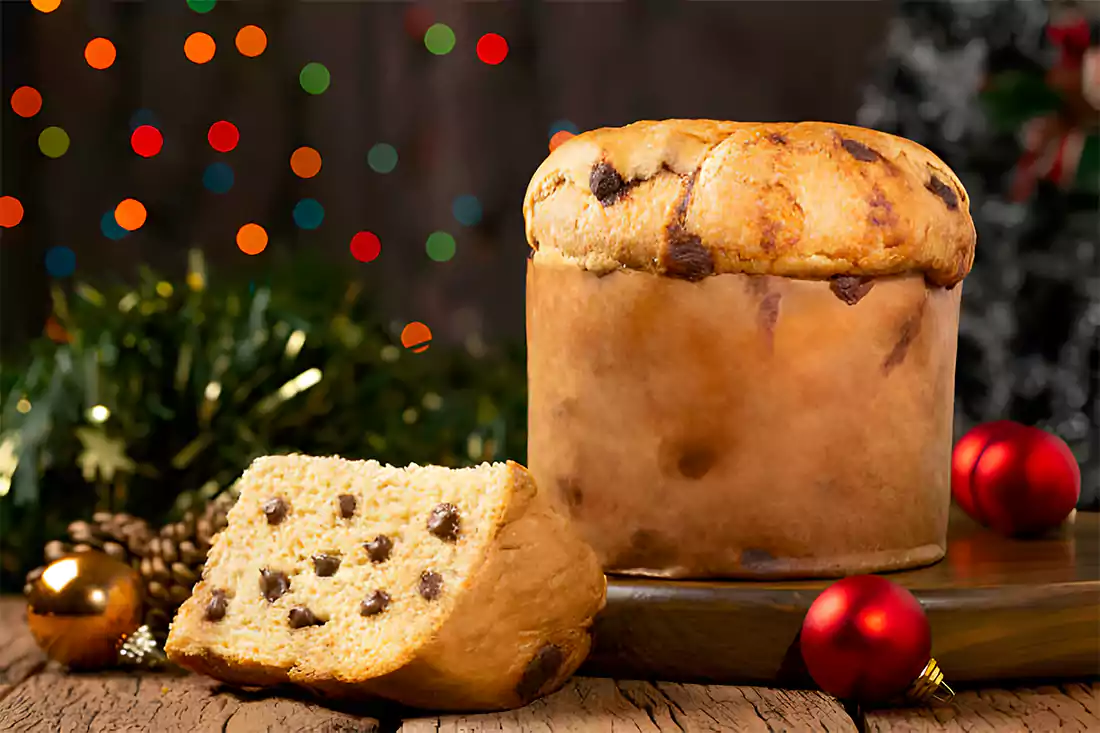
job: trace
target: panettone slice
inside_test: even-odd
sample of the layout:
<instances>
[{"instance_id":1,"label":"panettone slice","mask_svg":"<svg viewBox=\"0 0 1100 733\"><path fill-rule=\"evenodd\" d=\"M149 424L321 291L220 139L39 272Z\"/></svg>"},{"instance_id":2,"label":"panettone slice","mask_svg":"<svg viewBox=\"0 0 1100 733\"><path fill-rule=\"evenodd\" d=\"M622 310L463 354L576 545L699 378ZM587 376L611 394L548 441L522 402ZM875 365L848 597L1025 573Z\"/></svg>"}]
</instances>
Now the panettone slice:
<instances>
[{"instance_id":1,"label":"panettone slice","mask_svg":"<svg viewBox=\"0 0 1100 733\"><path fill-rule=\"evenodd\" d=\"M589 626L604 602L605 580L594 554L538 491L527 470L512 462L461 469L412 465L403 469L374 462L300 456L259 458L240 480L240 499L230 512L228 527L215 538L200 582L174 619L166 648L169 658L190 669L242 686L294 683L332 697L382 696L409 705L439 709L489 710L516 707L559 687L585 658L590 646Z\"/></svg>"}]
</instances>

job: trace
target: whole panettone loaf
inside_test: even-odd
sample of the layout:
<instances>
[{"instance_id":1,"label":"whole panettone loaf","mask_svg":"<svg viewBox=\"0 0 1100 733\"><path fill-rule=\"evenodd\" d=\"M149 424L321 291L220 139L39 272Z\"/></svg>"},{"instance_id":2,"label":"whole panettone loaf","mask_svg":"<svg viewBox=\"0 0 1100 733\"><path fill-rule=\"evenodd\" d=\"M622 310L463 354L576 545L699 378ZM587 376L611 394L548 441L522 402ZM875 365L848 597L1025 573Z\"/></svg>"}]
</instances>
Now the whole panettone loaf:
<instances>
[{"instance_id":1,"label":"whole panettone loaf","mask_svg":"<svg viewBox=\"0 0 1100 733\"><path fill-rule=\"evenodd\" d=\"M877 131L830 123L748 123L670 119L589 131L559 145L537 169L526 192L524 212L531 254L527 274L529 465L539 485L548 490L594 549L607 571L667 577L830 577L919 566L942 558L946 546L956 347L962 281L974 263L975 235L965 187L939 158L916 143Z\"/></svg>"},{"instance_id":2,"label":"whole panettone loaf","mask_svg":"<svg viewBox=\"0 0 1100 733\"><path fill-rule=\"evenodd\" d=\"M368 461L286 456L257 459L240 480L240 499L230 512L228 528L215 538L202 578L173 621L166 647L170 659L190 669L245 687L291 682L330 697L381 696L409 705L438 709L488 710L518 707L559 687L582 662L590 648L590 623L604 603L605 581L595 556L545 500L524 468L512 462L460 469L412 465L403 469Z\"/></svg>"}]
</instances>

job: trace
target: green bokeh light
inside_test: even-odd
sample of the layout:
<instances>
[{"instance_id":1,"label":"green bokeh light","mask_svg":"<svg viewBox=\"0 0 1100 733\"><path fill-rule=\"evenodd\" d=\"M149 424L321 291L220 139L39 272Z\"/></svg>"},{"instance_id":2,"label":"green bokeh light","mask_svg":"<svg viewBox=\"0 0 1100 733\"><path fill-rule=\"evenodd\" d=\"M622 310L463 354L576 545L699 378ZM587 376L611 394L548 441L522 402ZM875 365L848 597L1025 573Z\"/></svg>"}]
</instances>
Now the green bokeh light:
<instances>
[{"instance_id":1,"label":"green bokeh light","mask_svg":"<svg viewBox=\"0 0 1100 733\"><path fill-rule=\"evenodd\" d=\"M53 158L58 158L65 154L69 148L70 144L70 139L66 131L59 127L48 127L43 130L38 139L39 146L42 153L48 157Z\"/></svg>"},{"instance_id":2,"label":"green bokeh light","mask_svg":"<svg viewBox=\"0 0 1100 733\"><path fill-rule=\"evenodd\" d=\"M436 55L445 55L452 51L456 43L456 38L452 29L446 25L441 23L437 23L428 28L424 36L424 42L427 49L432 53Z\"/></svg>"},{"instance_id":3,"label":"green bokeh light","mask_svg":"<svg viewBox=\"0 0 1100 733\"><path fill-rule=\"evenodd\" d=\"M386 174L391 172L395 169L398 162L398 154L395 148L391 145L384 143L378 143L371 148L368 154L368 164L371 169L377 173Z\"/></svg>"},{"instance_id":4,"label":"green bokeh light","mask_svg":"<svg viewBox=\"0 0 1100 733\"><path fill-rule=\"evenodd\" d=\"M187 0L187 4L191 10L197 13L204 14L210 12L214 7L216 3L216 0Z\"/></svg>"},{"instance_id":5,"label":"green bokeh light","mask_svg":"<svg viewBox=\"0 0 1100 733\"><path fill-rule=\"evenodd\" d=\"M317 62L312 62L305 65L300 74L300 86L307 92L315 95L323 93L329 87L331 80L330 74L327 68L323 65Z\"/></svg>"},{"instance_id":6,"label":"green bokeh light","mask_svg":"<svg viewBox=\"0 0 1100 733\"><path fill-rule=\"evenodd\" d=\"M450 234L440 231L431 233L428 238L426 244L426 250L429 257L436 262L444 262L448 261L454 257L456 250L456 243L454 238Z\"/></svg>"}]
</instances>

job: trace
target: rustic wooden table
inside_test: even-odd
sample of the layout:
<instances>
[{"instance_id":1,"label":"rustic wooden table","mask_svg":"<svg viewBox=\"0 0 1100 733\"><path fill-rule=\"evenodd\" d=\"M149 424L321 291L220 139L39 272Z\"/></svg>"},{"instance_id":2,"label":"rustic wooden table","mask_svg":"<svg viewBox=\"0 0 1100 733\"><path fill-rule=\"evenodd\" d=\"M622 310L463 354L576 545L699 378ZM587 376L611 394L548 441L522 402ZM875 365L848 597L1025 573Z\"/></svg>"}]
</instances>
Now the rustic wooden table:
<instances>
[{"instance_id":1,"label":"rustic wooden table","mask_svg":"<svg viewBox=\"0 0 1100 733\"><path fill-rule=\"evenodd\" d=\"M500 714L427 717L385 708L333 709L305 699L249 694L224 689L212 680L181 673L116 672L89 674L71 674L46 661L27 630L22 598L0 598L0 731L18 733L120 732L179 733L349 733L519 731L569 732L740 731L840 732L845 731L1015 731L1037 733L1060 731L1100 731L1100 684L1094 681L1060 685L962 691L951 704L933 708L872 711L847 710L831 697L815 692L752 687L712 686L577 677L560 692L520 710Z\"/></svg>"}]
</instances>

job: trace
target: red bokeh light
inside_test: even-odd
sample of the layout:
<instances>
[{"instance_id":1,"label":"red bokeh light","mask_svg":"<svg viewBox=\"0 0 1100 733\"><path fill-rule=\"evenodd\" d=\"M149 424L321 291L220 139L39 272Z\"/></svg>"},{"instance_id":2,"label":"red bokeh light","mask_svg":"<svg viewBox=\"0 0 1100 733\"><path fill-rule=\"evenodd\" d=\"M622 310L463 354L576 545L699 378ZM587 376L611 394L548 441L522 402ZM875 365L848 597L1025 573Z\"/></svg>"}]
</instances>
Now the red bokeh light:
<instances>
[{"instance_id":1,"label":"red bokeh light","mask_svg":"<svg viewBox=\"0 0 1100 733\"><path fill-rule=\"evenodd\" d=\"M132 132L131 143L134 152L143 157L153 157L161 151L163 144L163 137L159 130L152 126L148 125L141 125Z\"/></svg>"},{"instance_id":2,"label":"red bokeh light","mask_svg":"<svg viewBox=\"0 0 1100 733\"><path fill-rule=\"evenodd\" d=\"M235 125L227 121L218 121L211 126L208 133L208 139L209 143L213 149L219 152L228 152L233 150L237 146L240 137L239 132Z\"/></svg>"},{"instance_id":3,"label":"red bokeh light","mask_svg":"<svg viewBox=\"0 0 1100 733\"><path fill-rule=\"evenodd\" d=\"M502 36L494 33L484 34L479 40L476 48L478 59L487 64L495 65L502 63L507 56L509 50L507 42Z\"/></svg>"},{"instance_id":4,"label":"red bokeh light","mask_svg":"<svg viewBox=\"0 0 1100 733\"><path fill-rule=\"evenodd\" d=\"M361 231L354 235L351 240L350 249L352 256L357 260L361 262L371 262L379 256L381 249L380 239L373 232Z\"/></svg>"}]
</instances>

